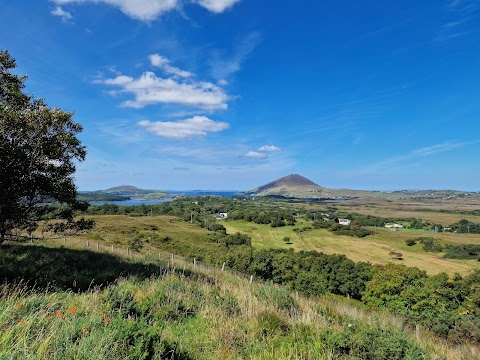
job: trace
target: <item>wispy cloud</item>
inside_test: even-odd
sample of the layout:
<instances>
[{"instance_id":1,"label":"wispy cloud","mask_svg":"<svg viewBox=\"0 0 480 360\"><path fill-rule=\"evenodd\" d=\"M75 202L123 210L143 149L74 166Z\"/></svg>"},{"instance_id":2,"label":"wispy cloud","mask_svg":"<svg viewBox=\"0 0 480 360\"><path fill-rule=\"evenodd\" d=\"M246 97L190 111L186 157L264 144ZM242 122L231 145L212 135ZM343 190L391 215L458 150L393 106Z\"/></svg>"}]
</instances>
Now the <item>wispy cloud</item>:
<instances>
[{"instance_id":1,"label":"wispy cloud","mask_svg":"<svg viewBox=\"0 0 480 360\"><path fill-rule=\"evenodd\" d=\"M53 16L56 16L61 18L62 22L66 22L72 19L74 17L67 11L66 11L59 6L56 6L55 9L50 12Z\"/></svg>"},{"instance_id":2,"label":"wispy cloud","mask_svg":"<svg viewBox=\"0 0 480 360\"><path fill-rule=\"evenodd\" d=\"M214 121L204 116L195 116L191 118L183 120L171 122L153 122L146 120L140 121L138 125L146 128L148 132L154 135L166 138L170 138L180 140L184 140L196 137L204 137L210 132L219 132L228 128L229 124L225 122Z\"/></svg>"},{"instance_id":3,"label":"wispy cloud","mask_svg":"<svg viewBox=\"0 0 480 360\"><path fill-rule=\"evenodd\" d=\"M478 141L467 142L453 141L443 143L421 148L415 149L410 152L409 153L392 157L386 159L363 167L360 171L362 173L378 172L392 167L397 168L401 166L409 165L415 163L421 159L433 156L437 154L450 151L458 148L477 143Z\"/></svg>"},{"instance_id":4,"label":"wispy cloud","mask_svg":"<svg viewBox=\"0 0 480 360\"><path fill-rule=\"evenodd\" d=\"M253 51L260 43L262 38L259 32L252 32L240 41L231 54L227 54L223 51L215 50L212 55L212 59L210 61L211 72L213 77L219 81L219 84L226 84L228 83L227 79L236 72L240 70L242 65L247 59Z\"/></svg>"},{"instance_id":5,"label":"wispy cloud","mask_svg":"<svg viewBox=\"0 0 480 360\"><path fill-rule=\"evenodd\" d=\"M258 147L258 151L267 152L271 152L278 151L282 150L280 148L274 145L265 145L259 148Z\"/></svg>"},{"instance_id":6,"label":"wispy cloud","mask_svg":"<svg viewBox=\"0 0 480 360\"><path fill-rule=\"evenodd\" d=\"M124 75L117 75L116 77L96 80L95 82L110 86L116 87L117 89L109 93L113 95L124 94L130 94L134 96L134 100L127 100L122 103L123 107L141 108L153 104L177 104L209 110L227 109L227 101L229 97L222 88L212 83L185 79L178 79L175 75L169 78L163 78L156 75L155 73L147 71L137 78ZM180 71L180 69L174 68L173 69Z\"/></svg>"},{"instance_id":7,"label":"wispy cloud","mask_svg":"<svg viewBox=\"0 0 480 360\"><path fill-rule=\"evenodd\" d=\"M476 0L452 0L447 7L447 18L442 27L441 32L437 40L443 41L464 36L478 30L471 25L474 23L478 23L480 16L480 1Z\"/></svg>"},{"instance_id":8,"label":"wispy cloud","mask_svg":"<svg viewBox=\"0 0 480 360\"><path fill-rule=\"evenodd\" d=\"M248 151L244 156L248 158L259 158L257 159L263 158L267 158L267 154L259 152L252 151Z\"/></svg>"},{"instance_id":9,"label":"wispy cloud","mask_svg":"<svg viewBox=\"0 0 480 360\"><path fill-rule=\"evenodd\" d=\"M181 8L182 4L187 1L181 0L51 0L55 3L61 5L75 3L85 3L89 2L94 3L102 3L119 8L124 14L134 19L147 22L151 22L166 13ZM221 13L232 7L236 3L240 0L196 0L195 3L208 10L214 13Z\"/></svg>"},{"instance_id":10,"label":"wispy cloud","mask_svg":"<svg viewBox=\"0 0 480 360\"><path fill-rule=\"evenodd\" d=\"M151 54L149 57L152 66L162 69L166 74L176 75L182 77L190 77L193 75L192 73L178 68L170 65L170 61L166 58L157 54Z\"/></svg>"}]
</instances>

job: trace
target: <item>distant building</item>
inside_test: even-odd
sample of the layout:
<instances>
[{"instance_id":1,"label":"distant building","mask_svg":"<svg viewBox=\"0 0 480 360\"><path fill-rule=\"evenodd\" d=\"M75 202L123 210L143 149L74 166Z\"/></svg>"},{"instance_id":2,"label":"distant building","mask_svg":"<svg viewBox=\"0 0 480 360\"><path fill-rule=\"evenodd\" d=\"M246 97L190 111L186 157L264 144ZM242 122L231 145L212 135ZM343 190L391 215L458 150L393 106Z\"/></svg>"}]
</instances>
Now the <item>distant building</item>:
<instances>
[{"instance_id":1,"label":"distant building","mask_svg":"<svg viewBox=\"0 0 480 360\"><path fill-rule=\"evenodd\" d=\"M387 223L383 226L385 226L385 228L398 229L402 229L403 227L403 225L395 223Z\"/></svg>"},{"instance_id":2,"label":"distant building","mask_svg":"<svg viewBox=\"0 0 480 360\"><path fill-rule=\"evenodd\" d=\"M351 221L352 220L346 219L338 219L338 223L341 225L350 225Z\"/></svg>"},{"instance_id":3,"label":"distant building","mask_svg":"<svg viewBox=\"0 0 480 360\"><path fill-rule=\"evenodd\" d=\"M228 213L221 213L217 215L216 218L216 219L220 220L223 219L227 219L228 217Z\"/></svg>"}]
</instances>

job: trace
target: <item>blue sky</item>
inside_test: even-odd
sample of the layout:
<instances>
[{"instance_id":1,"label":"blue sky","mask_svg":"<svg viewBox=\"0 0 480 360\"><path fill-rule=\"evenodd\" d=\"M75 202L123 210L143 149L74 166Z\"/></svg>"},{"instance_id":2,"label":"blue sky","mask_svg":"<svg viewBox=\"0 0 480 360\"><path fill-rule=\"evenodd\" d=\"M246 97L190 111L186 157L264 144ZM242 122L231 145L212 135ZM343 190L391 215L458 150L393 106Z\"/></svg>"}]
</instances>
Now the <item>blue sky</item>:
<instances>
[{"instance_id":1,"label":"blue sky","mask_svg":"<svg viewBox=\"0 0 480 360\"><path fill-rule=\"evenodd\" d=\"M79 190L95 190L123 184L160 189L249 189L290 173L298 173L326 187L364 189L399 189L412 188L480 190L480 0L316 1L192 0L2 0L0 4L0 48L6 49L17 59L18 73L28 74L27 91L46 100L49 105L75 111L74 119L85 127L81 138L88 152L86 161L78 165L75 177Z\"/></svg>"}]
</instances>

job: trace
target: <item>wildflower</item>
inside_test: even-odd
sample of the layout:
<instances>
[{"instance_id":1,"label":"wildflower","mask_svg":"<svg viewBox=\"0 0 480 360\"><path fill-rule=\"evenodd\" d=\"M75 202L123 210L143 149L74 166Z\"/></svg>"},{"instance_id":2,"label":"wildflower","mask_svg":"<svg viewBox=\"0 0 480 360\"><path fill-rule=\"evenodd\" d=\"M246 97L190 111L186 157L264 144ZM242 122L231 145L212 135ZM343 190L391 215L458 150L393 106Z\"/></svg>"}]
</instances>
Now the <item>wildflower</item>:
<instances>
[{"instance_id":1,"label":"wildflower","mask_svg":"<svg viewBox=\"0 0 480 360\"><path fill-rule=\"evenodd\" d=\"M135 299L138 301L140 301L146 298L147 297L144 292L140 289L138 289L138 290L134 295Z\"/></svg>"},{"instance_id":2,"label":"wildflower","mask_svg":"<svg viewBox=\"0 0 480 360\"><path fill-rule=\"evenodd\" d=\"M77 308L76 306L72 306L69 310L68 312L74 314L77 312Z\"/></svg>"},{"instance_id":3,"label":"wildflower","mask_svg":"<svg viewBox=\"0 0 480 360\"><path fill-rule=\"evenodd\" d=\"M42 308L40 311L43 313L47 312L46 311L46 309Z\"/></svg>"},{"instance_id":4,"label":"wildflower","mask_svg":"<svg viewBox=\"0 0 480 360\"><path fill-rule=\"evenodd\" d=\"M87 328L83 328L82 331L83 334L88 334L89 332Z\"/></svg>"},{"instance_id":5,"label":"wildflower","mask_svg":"<svg viewBox=\"0 0 480 360\"><path fill-rule=\"evenodd\" d=\"M19 310L22 306L21 302L20 304L19 302L16 306L16 310Z\"/></svg>"},{"instance_id":6,"label":"wildflower","mask_svg":"<svg viewBox=\"0 0 480 360\"><path fill-rule=\"evenodd\" d=\"M57 317L57 318L61 318L65 316L64 315L61 311L57 309L56 311L55 309L55 313Z\"/></svg>"},{"instance_id":7,"label":"wildflower","mask_svg":"<svg viewBox=\"0 0 480 360\"><path fill-rule=\"evenodd\" d=\"M47 306L50 307L52 306L52 303L48 303Z\"/></svg>"},{"instance_id":8,"label":"wildflower","mask_svg":"<svg viewBox=\"0 0 480 360\"><path fill-rule=\"evenodd\" d=\"M111 319L108 317L107 317L103 319L103 323L106 324L111 322Z\"/></svg>"},{"instance_id":9,"label":"wildflower","mask_svg":"<svg viewBox=\"0 0 480 360\"><path fill-rule=\"evenodd\" d=\"M23 325L25 323L24 319L21 319L19 322L20 325Z\"/></svg>"}]
</instances>

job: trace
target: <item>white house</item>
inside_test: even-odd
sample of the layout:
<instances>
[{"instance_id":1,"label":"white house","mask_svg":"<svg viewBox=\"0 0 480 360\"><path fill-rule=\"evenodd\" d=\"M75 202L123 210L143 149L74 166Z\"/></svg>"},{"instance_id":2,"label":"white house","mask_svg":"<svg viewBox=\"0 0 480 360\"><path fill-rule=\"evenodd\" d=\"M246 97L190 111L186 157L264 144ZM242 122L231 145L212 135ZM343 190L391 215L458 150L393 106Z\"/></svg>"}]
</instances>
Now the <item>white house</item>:
<instances>
[{"instance_id":1,"label":"white house","mask_svg":"<svg viewBox=\"0 0 480 360\"><path fill-rule=\"evenodd\" d=\"M341 225L350 225L351 221L352 220L346 219L338 219L338 223Z\"/></svg>"},{"instance_id":2,"label":"white house","mask_svg":"<svg viewBox=\"0 0 480 360\"><path fill-rule=\"evenodd\" d=\"M398 229L402 229L403 227L403 225L395 223L386 223L385 226L385 228Z\"/></svg>"},{"instance_id":3,"label":"white house","mask_svg":"<svg viewBox=\"0 0 480 360\"><path fill-rule=\"evenodd\" d=\"M217 215L216 218L217 219L227 219L228 217L228 213L221 213Z\"/></svg>"}]
</instances>

